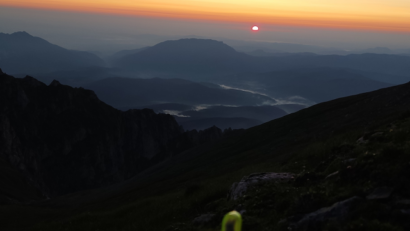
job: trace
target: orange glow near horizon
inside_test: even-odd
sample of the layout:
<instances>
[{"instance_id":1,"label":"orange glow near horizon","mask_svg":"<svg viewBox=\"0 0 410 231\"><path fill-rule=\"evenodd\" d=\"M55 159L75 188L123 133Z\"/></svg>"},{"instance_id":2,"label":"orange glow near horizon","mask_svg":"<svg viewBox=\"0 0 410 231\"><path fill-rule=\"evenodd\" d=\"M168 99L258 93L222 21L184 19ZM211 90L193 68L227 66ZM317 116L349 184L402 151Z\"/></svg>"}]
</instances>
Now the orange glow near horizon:
<instances>
[{"instance_id":1,"label":"orange glow near horizon","mask_svg":"<svg viewBox=\"0 0 410 231\"><path fill-rule=\"evenodd\" d=\"M167 18L187 20L201 20L242 23L252 23L276 25L356 30L385 31L410 33L410 1L406 0L311 0L307 4L306 0L289 0L285 1L273 0L255 0L251 1L223 0L142 0L135 1L127 0L91 0L87 1L81 0L36 0L0 0L0 6L70 11L124 15Z\"/></svg>"}]
</instances>

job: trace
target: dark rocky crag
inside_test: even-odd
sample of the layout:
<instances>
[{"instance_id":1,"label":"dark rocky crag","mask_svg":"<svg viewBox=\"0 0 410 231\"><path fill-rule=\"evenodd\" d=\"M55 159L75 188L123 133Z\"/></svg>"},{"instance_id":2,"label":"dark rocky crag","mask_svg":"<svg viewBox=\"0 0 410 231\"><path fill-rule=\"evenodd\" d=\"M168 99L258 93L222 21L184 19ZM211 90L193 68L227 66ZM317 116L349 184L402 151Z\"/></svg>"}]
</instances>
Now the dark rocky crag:
<instances>
[{"instance_id":1,"label":"dark rocky crag","mask_svg":"<svg viewBox=\"0 0 410 231\"><path fill-rule=\"evenodd\" d=\"M172 149L166 147L168 143L180 137L183 132L172 116L161 114L156 114L151 110L147 109L122 112L100 101L92 91L79 88L74 88L60 84L55 80L48 86L29 76L22 79L17 79L0 71L0 158L7 160L12 166L17 167L34 186L45 196L54 196L85 189L91 189L128 179L147 167L147 163L159 153L164 157L172 155Z\"/></svg>"}]
</instances>

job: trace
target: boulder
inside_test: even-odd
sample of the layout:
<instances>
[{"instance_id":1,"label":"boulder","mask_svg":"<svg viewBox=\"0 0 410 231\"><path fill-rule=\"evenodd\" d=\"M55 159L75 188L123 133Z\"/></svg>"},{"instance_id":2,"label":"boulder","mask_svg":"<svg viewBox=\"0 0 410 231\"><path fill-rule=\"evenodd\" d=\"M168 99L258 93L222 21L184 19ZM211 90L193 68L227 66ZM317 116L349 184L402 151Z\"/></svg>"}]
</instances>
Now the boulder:
<instances>
[{"instance_id":1,"label":"boulder","mask_svg":"<svg viewBox=\"0 0 410 231\"><path fill-rule=\"evenodd\" d=\"M360 137L356 142L358 144L364 144L368 143L368 140L365 140L364 137Z\"/></svg>"},{"instance_id":2,"label":"boulder","mask_svg":"<svg viewBox=\"0 0 410 231\"><path fill-rule=\"evenodd\" d=\"M374 189L374 191L366 197L366 199L371 200L384 199L389 198L393 191L393 188L385 187L382 187Z\"/></svg>"},{"instance_id":3,"label":"boulder","mask_svg":"<svg viewBox=\"0 0 410 231\"><path fill-rule=\"evenodd\" d=\"M337 172L332 173L325 177L325 179L333 178L335 176L339 174L339 171L335 171Z\"/></svg>"},{"instance_id":4,"label":"boulder","mask_svg":"<svg viewBox=\"0 0 410 231\"><path fill-rule=\"evenodd\" d=\"M362 199L356 196L350 198L343 201L338 202L329 207L322 208L314 212L304 215L298 222L291 225L289 230L313 230L317 229L320 224L328 220L335 220L340 221L344 220L353 206L358 204Z\"/></svg>"},{"instance_id":5,"label":"boulder","mask_svg":"<svg viewBox=\"0 0 410 231\"><path fill-rule=\"evenodd\" d=\"M401 211L403 214L410 215L410 209L401 209Z\"/></svg>"},{"instance_id":6,"label":"boulder","mask_svg":"<svg viewBox=\"0 0 410 231\"><path fill-rule=\"evenodd\" d=\"M199 216L195 218L192 222L194 225L204 225L210 222L215 216L215 214L203 214Z\"/></svg>"},{"instance_id":7,"label":"boulder","mask_svg":"<svg viewBox=\"0 0 410 231\"><path fill-rule=\"evenodd\" d=\"M232 185L230 190L228 194L228 199L231 200L236 200L244 195L245 192L251 187L269 182L287 182L294 179L294 175L290 173L277 173L269 172L267 173L254 173L248 176L243 177L240 182L236 182Z\"/></svg>"}]
</instances>

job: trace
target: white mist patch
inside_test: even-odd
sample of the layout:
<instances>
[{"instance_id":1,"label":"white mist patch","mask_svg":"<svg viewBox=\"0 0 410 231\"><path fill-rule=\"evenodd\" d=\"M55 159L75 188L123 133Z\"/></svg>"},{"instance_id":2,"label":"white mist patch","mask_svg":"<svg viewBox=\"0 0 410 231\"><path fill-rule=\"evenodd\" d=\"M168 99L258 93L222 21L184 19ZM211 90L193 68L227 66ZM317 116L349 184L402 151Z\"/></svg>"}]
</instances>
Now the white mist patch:
<instances>
[{"instance_id":1,"label":"white mist patch","mask_svg":"<svg viewBox=\"0 0 410 231\"><path fill-rule=\"evenodd\" d=\"M206 109L210 107L209 105L196 105L198 106L194 106L196 107L192 110L196 111L200 111Z\"/></svg>"},{"instance_id":2,"label":"white mist patch","mask_svg":"<svg viewBox=\"0 0 410 231\"><path fill-rule=\"evenodd\" d=\"M255 94L257 94L269 97L272 98L268 95L263 93L250 90L244 89L233 87L228 86L224 85L218 85L221 87L225 89L237 90L250 93Z\"/></svg>"},{"instance_id":3,"label":"white mist patch","mask_svg":"<svg viewBox=\"0 0 410 231\"><path fill-rule=\"evenodd\" d=\"M291 96L293 97L283 98L274 98L276 101L276 103L272 104L271 102L267 101L266 101L261 105L268 105L272 106L279 105L293 104L302 105L306 107L309 107L317 103L300 96Z\"/></svg>"},{"instance_id":4,"label":"white mist patch","mask_svg":"<svg viewBox=\"0 0 410 231\"><path fill-rule=\"evenodd\" d=\"M193 110L195 111L199 111L207 109L211 107L221 106L224 107L241 107L238 105L232 105L216 104L204 104L202 105L196 105Z\"/></svg>"},{"instance_id":5,"label":"white mist patch","mask_svg":"<svg viewBox=\"0 0 410 231\"><path fill-rule=\"evenodd\" d=\"M236 87L232 87L225 85L220 84L219 86L225 89L229 89L242 91L254 94L262 95L270 98L276 101L276 103L271 103L273 102L267 101L263 102L262 105L268 105L273 106L277 105L290 104L295 104L302 105L308 107L313 105L317 103L300 96L295 95L287 98L275 98L268 95L264 93L252 90L238 88Z\"/></svg>"},{"instance_id":6,"label":"white mist patch","mask_svg":"<svg viewBox=\"0 0 410 231\"><path fill-rule=\"evenodd\" d=\"M189 116L180 114L181 112L182 111L170 110L163 110L163 113L179 117L191 117Z\"/></svg>"}]
</instances>

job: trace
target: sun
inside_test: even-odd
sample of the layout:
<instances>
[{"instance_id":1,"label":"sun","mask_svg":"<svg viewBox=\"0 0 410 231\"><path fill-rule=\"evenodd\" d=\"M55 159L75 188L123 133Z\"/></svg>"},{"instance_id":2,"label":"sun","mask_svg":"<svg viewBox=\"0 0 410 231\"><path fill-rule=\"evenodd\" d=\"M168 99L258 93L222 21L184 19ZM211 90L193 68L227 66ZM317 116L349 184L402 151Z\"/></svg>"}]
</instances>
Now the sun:
<instances>
[{"instance_id":1,"label":"sun","mask_svg":"<svg viewBox=\"0 0 410 231\"><path fill-rule=\"evenodd\" d=\"M254 31L259 31L259 27L257 26L253 26L252 29Z\"/></svg>"}]
</instances>

